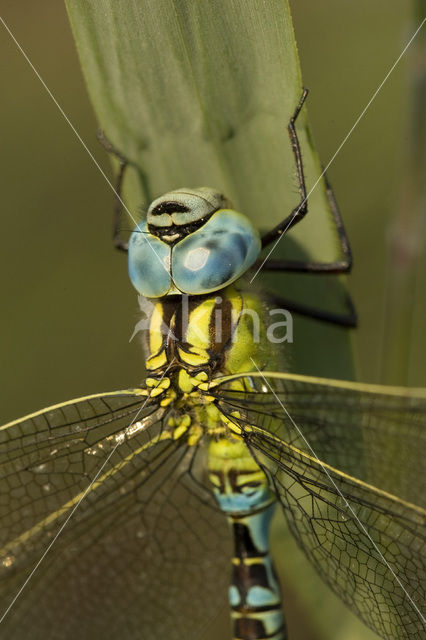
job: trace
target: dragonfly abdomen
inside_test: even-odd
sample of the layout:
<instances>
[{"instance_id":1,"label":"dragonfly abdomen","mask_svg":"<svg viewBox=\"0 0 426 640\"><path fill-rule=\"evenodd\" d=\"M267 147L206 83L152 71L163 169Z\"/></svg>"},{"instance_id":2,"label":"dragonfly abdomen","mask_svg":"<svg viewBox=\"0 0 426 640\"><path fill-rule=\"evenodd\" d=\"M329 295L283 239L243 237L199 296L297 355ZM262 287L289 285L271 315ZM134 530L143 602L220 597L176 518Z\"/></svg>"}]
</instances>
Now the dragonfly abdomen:
<instances>
[{"instance_id":1,"label":"dragonfly abdomen","mask_svg":"<svg viewBox=\"0 0 426 640\"><path fill-rule=\"evenodd\" d=\"M252 457L242 441L222 439L211 443L209 449L209 476L217 502L227 518L233 534L234 548L229 598L233 628L233 639L238 640L284 640L287 638L282 608L281 590L269 550L269 534L270 524L275 507L275 498L268 486L266 476Z\"/></svg>"},{"instance_id":2,"label":"dragonfly abdomen","mask_svg":"<svg viewBox=\"0 0 426 640\"><path fill-rule=\"evenodd\" d=\"M228 514L228 519L232 527L234 540L234 555L232 559L233 569L229 596L233 626L233 638L240 640L256 640L261 639L284 640L286 636L282 607L280 587L269 551L268 536L270 520L275 507L274 502L265 509L255 514L243 517Z\"/></svg>"}]
</instances>

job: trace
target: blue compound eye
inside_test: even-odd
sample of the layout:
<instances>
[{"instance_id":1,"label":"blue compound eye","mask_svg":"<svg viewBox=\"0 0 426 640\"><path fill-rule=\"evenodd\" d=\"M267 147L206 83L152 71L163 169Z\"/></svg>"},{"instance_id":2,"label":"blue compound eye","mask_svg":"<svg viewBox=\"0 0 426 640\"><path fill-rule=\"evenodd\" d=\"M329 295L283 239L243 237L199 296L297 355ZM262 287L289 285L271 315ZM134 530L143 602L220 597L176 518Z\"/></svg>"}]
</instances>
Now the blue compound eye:
<instances>
[{"instance_id":1,"label":"blue compound eye","mask_svg":"<svg viewBox=\"0 0 426 640\"><path fill-rule=\"evenodd\" d=\"M128 253L129 276L133 285L141 295L153 298L182 293L193 295L207 294L227 286L238 278L254 263L261 249L260 236L247 217L226 207L227 200L221 193L209 188L202 187L197 189L179 189L168 193L154 201L148 210L147 220L140 223L131 234Z\"/></svg>"},{"instance_id":2,"label":"blue compound eye","mask_svg":"<svg viewBox=\"0 0 426 640\"><path fill-rule=\"evenodd\" d=\"M161 297L169 293L172 285L170 273L170 261L171 247L160 239L148 233L147 228L146 221L141 221L130 236L128 252L128 267L130 280L138 292L143 296L156 298Z\"/></svg>"},{"instance_id":3,"label":"blue compound eye","mask_svg":"<svg viewBox=\"0 0 426 640\"><path fill-rule=\"evenodd\" d=\"M223 288L237 279L254 263L261 249L260 237L257 231L245 216L235 211L227 209L220 209L213 214L206 223L194 232L184 238L172 248L172 275L175 286L184 293L196 295L207 293Z\"/></svg>"}]
</instances>

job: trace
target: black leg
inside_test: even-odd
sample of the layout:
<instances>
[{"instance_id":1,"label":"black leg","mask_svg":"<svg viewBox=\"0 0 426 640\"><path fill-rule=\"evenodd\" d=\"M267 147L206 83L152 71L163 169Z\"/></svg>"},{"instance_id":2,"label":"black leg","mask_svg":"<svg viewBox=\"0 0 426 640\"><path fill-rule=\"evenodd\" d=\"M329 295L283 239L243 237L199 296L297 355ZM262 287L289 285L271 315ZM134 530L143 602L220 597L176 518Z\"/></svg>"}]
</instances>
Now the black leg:
<instances>
[{"instance_id":1,"label":"black leg","mask_svg":"<svg viewBox=\"0 0 426 640\"><path fill-rule=\"evenodd\" d=\"M252 266L253 270L262 266L262 269L273 271L283 271L317 273L341 273L350 272L352 265L352 255L349 242L337 204L331 187L325 174L324 175L327 195L335 226L337 231L341 254L341 259L330 263L316 263L308 261L298 261L274 259L268 259L264 262L260 259Z\"/></svg>"},{"instance_id":2,"label":"black leg","mask_svg":"<svg viewBox=\"0 0 426 640\"><path fill-rule=\"evenodd\" d=\"M341 314L319 309L285 299L272 293L268 293L267 295L270 300L279 305L284 309L304 316L325 322L347 327L356 327L358 319L357 314L349 294L346 294L345 301L349 312Z\"/></svg>"},{"instance_id":3,"label":"black leg","mask_svg":"<svg viewBox=\"0 0 426 640\"><path fill-rule=\"evenodd\" d=\"M262 249L281 236L285 232L303 219L307 212L307 198L305 181L300 146L295 126L296 120L300 112L308 94L308 90L304 87L300 100L294 113L287 127L295 160L299 185L299 191L301 198L299 203L285 219L274 228L265 234L262 238Z\"/></svg>"},{"instance_id":4,"label":"black leg","mask_svg":"<svg viewBox=\"0 0 426 640\"><path fill-rule=\"evenodd\" d=\"M102 130L99 130L97 134L98 139L107 152L115 156L119 161L119 168L116 179L115 190L115 195L113 213L113 245L119 250L126 252L128 251L128 243L121 239L121 224L123 217L123 211L122 188L125 172L128 165L130 164L128 159L112 145Z\"/></svg>"}]
</instances>

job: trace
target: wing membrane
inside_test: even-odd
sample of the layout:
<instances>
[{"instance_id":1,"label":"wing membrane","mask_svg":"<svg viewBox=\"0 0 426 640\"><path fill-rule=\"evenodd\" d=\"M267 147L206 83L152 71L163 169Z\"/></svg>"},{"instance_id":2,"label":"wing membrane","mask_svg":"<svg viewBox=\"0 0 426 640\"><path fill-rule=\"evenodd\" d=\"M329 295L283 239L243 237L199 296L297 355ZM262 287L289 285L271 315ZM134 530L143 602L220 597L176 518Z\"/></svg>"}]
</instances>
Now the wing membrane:
<instances>
[{"instance_id":1,"label":"wing membrane","mask_svg":"<svg viewBox=\"0 0 426 640\"><path fill-rule=\"evenodd\" d=\"M422 507L407 501L408 495L419 503L426 497L420 487L424 474L424 429L426 425L426 399L423 391L400 390L321 381L297 376L281 376L279 388L275 379L266 377L256 394L221 389L219 404L224 412L239 424L248 447L269 478L286 515L292 533L321 576L344 601L373 629L385 638L424 638L425 621L421 613L426 597L426 513ZM390 490L400 487L403 498L393 495ZM276 389L267 391L270 383Z\"/></svg>"},{"instance_id":2,"label":"wing membrane","mask_svg":"<svg viewBox=\"0 0 426 640\"><path fill-rule=\"evenodd\" d=\"M0 542L0 589L2 610L7 608L58 532L63 529L1 625L2 634L13 640L86 639L97 637L125 640L142 637L154 640L166 637L177 640L197 632L214 615L226 591L229 554L226 550L227 524L198 478L202 450L187 446L183 440L171 440L165 425L165 409L153 403L149 404L138 389L92 396L53 407L0 428ZM195 611L190 601L196 598L200 608ZM212 580L204 579L207 571Z\"/></svg>"},{"instance_id":3,"label":"wing membrane","mask_svg":"<svg viewBox=\"0 0 426 640\"><path fill-rule=\"evenodd\" d=\"M117 444L117 438L124 437L125 431L136 419L146 427L141 429L141 438L149 444L152 426L158 419L157 407L147 406L146 398L135 392L119 392L115 394L100 394L50 408L4 426L0 430L0 488L2 499L0 517L0 533L1 557L12 554L20 564L25 564L27 557L31 557L33 545L38 553L38 536L44 536L52 528L59 527L94 479L104 461ZM129 439L124 446L119 448L113 456L109 470L118 464L118 460L130 454L131 445ZM99 482L90 490L79 514L80 518L91 505L94 496L102 492Z\"/></svg>"},{"instance_id":4,"label":"wing membrane","mask_svg":"<svg viewBox=\"0 0 426 640\"><path fill-rule=\"evenodd\" d=\"M241 392L221 387L218 394L226 412L241 411L247 421L279 436L284 442L291 444L348 474L413 503L426 507L426 458L423 454L426 446L426 391L421 389L405 389L312 378L289 374L275 374L264 378L256 372L257 382L253 391Z\"/></svg>"}]
</instances>

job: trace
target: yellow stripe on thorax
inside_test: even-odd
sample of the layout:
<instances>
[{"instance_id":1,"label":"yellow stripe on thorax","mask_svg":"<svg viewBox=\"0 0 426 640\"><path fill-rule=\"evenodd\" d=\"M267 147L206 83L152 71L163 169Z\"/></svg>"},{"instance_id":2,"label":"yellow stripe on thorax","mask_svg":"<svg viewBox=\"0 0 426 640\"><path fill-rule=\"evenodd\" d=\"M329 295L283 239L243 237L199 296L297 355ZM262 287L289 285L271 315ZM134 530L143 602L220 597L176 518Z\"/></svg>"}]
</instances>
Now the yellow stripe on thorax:
<instances>
[{"instance_id":1,"label":"yellow stripe on thorax","mask_svg":"<svg viewBox=\"0 0 426 640\"><path fill-rule=\"evenodd\" d=\"M167 356L164 343L164 330L165 326L164 319L164 305L158 301L153 307L152 313L150 318L149 337L149 355L146 360L146 368L150 371L154 371L163 367L167 364Z\"/></svg>"}]
</instances>

